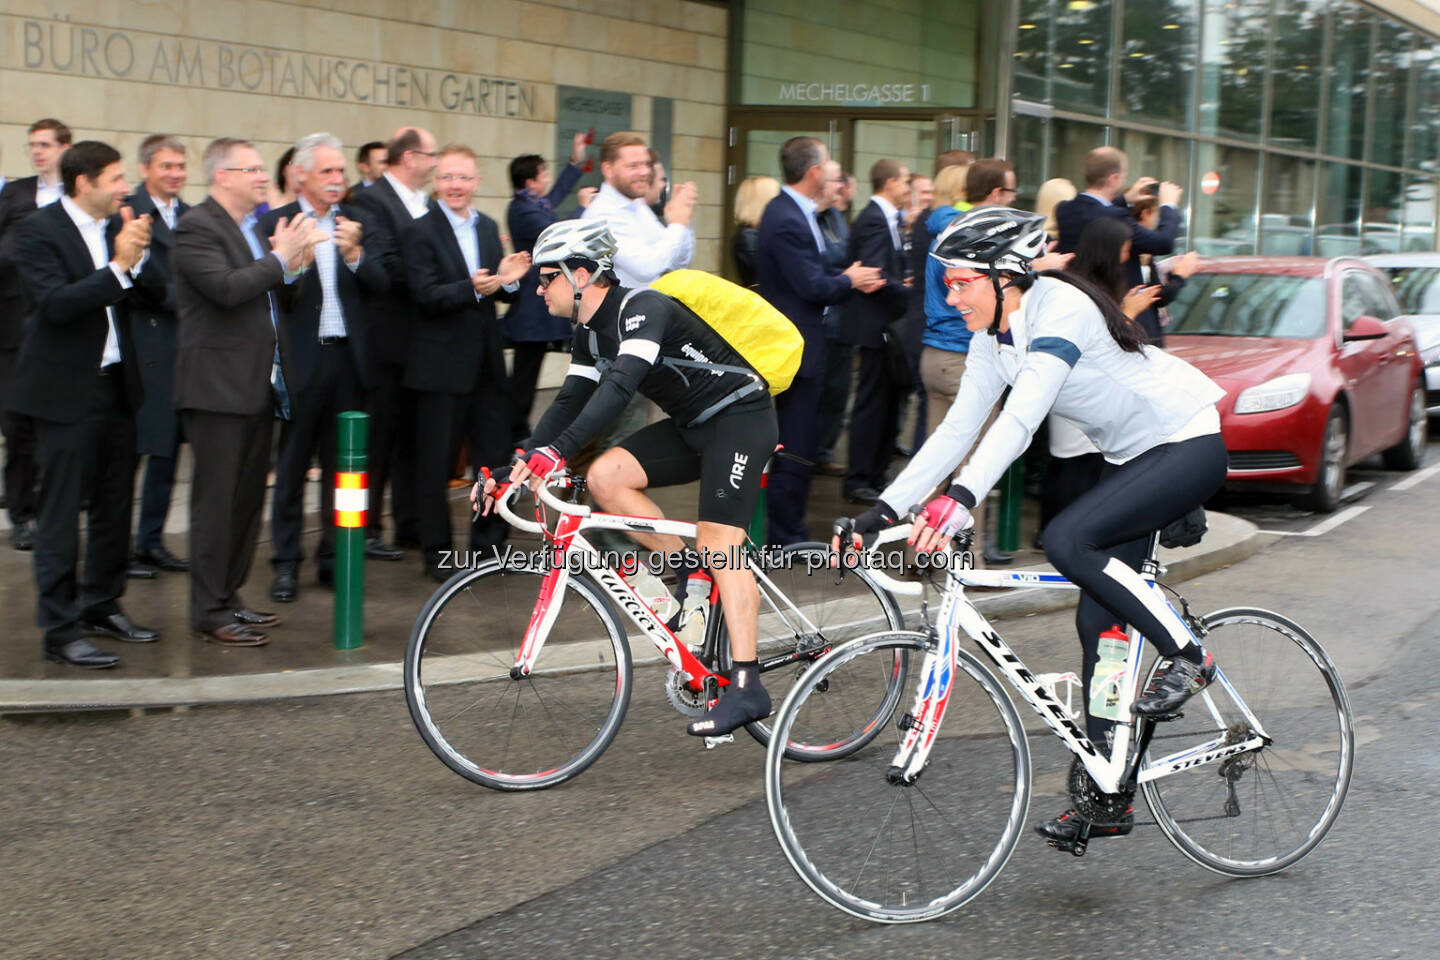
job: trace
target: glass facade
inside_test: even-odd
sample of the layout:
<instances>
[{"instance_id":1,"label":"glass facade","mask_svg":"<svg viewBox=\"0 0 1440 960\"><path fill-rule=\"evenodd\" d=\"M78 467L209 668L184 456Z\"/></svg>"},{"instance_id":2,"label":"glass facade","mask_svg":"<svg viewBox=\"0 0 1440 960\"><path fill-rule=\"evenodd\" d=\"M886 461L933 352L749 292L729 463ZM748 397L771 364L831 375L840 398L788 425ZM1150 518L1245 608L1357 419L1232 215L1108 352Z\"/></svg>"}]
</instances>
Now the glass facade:
<instances>
[{"instance_id":1,"label":"glass facade","mask_svg":"<svg viewBox=\"0 0 1440 960\"><path fill-rule=\"evenodd\" d=\"M1091 146L1109 143L1127 151L1130 173L1176 181L1185 187L1183 246L1208 254L1342 254L1435 248L1437 154L1440 144L1440 45L1434 37L1365 3L1341 0L1019 0L1015 41L1010 154L1025 198L1045 179L1065 176L1078 183L1083 153Z\"/></svg>"}]
</instances>

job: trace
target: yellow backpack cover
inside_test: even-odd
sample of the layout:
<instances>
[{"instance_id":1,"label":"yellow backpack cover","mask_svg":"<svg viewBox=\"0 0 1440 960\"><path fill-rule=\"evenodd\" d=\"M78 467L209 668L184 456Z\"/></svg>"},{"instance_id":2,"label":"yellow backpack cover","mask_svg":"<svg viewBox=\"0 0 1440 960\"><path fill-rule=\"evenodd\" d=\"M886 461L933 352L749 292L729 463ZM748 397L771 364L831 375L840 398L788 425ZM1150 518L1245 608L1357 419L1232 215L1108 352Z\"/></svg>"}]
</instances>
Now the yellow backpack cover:
<instances>
[{"instance_id":1,"label":"yellow backpack cover","mask_svg":"<svg viewBox=\"0 0 1440 960\"><path fill-rule=\"evenodd\" d=\"M684 269L667 273L652 283L650 288L678 300L712 327L766 380L771 395L779 394L789 387L800 367L804 348L803 337L791 321L757 293L712 274L695 269Z\"/></svg>"}]
</instances>

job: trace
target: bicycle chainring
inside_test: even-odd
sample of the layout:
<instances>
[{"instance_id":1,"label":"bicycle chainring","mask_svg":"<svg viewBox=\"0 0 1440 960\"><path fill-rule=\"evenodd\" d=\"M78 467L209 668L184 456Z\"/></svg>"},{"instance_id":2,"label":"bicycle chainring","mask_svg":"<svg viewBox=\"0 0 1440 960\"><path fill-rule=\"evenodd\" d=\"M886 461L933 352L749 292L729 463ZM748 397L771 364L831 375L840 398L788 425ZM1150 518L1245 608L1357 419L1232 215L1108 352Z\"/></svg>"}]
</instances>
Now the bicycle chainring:
<instances>
[{"instance_id":1,"label":"bicycle chainring","mask_svg":"<svg viewBox=\"0 0 1440 960\"><path fill-rule=\"evenodd\" d=\"M1108 794L1101 792L1077 756L1072 761L1068 781L1069 794L1077 812L1092 823L1106 824L1119 822L1131 806L1134 798L1131 792Z\"/></svg>"},{"instance_id":2,"label":"bicycle chainring","mask_svg":"<svg viewBox=\"0 0 1440 960\"><path fill-rule=\"evenodd\" d=\"M702 717L706 711L706 695L704 690L694 690L689 687L688 676L672 667L668 670L665 682L666 695L673 708L683 715L696 718Z\"/></svg>"}]
</instances>

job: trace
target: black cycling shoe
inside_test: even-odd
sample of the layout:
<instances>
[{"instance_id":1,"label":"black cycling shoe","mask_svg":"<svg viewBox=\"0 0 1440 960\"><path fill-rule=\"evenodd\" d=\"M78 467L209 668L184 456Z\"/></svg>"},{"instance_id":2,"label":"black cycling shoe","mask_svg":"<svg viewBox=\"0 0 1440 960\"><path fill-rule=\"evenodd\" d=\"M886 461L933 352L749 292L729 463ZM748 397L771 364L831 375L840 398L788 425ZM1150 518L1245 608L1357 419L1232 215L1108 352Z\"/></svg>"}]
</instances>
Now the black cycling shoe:
<instances>
[{"instance_id":1,"label":"black cycling shoe","mask_svg":"<svg viewBox=\"0 0 1440 960\"><path fill-rule=\"evenodd\" d=\"M702 719L688 724L686 729L688 734L699 737L718 737L727 735L748 723L768 717L771 712L771 698L760 683L758 671L752 669L737 671L719 699L711 705Z\"/></svg>"},{"instance_id":2,"label":"black cycling shoe","mask_svg":"<svg viewBox=\"0 0 1440 960\"><path fill-rule=\"evenodd\" d=\"M1124 813L1116 820L1104 823L1089 821L1074 806L1058 817L1035 825L1035 831L1053 845L1072 844L1078 841L1107 837L1125 836L1132 832L1134 825L1133 806L1127 806Z\"/></svg>"},{"instance_id":3,"label":"black cycling shoe","mask_svg":"<svg viewBox=\"0 0 1440 960\"><path fill-rule=\"evenodd\" d=\"M1179 715L1179 709L1192 696L1209 686L1215 675L1214 657L1207 652L1201 665L1183 657L1176 657L1156 673L1142 694L1131 705L1132 714L1155 720L1176 719Z\"/></svg>"}]
</instances>

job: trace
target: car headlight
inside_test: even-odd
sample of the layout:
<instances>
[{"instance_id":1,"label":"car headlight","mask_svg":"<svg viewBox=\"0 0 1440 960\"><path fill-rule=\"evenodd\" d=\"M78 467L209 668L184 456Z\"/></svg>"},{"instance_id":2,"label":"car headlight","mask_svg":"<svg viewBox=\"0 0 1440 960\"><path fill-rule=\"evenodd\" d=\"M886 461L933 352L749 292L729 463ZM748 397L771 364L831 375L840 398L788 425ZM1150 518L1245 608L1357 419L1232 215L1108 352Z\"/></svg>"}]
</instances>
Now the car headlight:
<instances>
[{"instance_id":1,"label":"car headlight","mask_svg":"<svg viewBox=\"0 0 1440 960\"><path fill-rule=\"evenodd\" d=\"M1241 391L1236 400L1234 410L1236 414L1258 413L1283 409L1301 403L1308 394L1311 378L1309 373L1297 373L1282 376Z\"/></svg>"}]
</instances>

